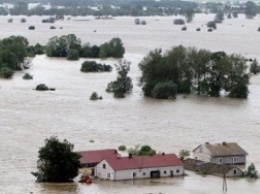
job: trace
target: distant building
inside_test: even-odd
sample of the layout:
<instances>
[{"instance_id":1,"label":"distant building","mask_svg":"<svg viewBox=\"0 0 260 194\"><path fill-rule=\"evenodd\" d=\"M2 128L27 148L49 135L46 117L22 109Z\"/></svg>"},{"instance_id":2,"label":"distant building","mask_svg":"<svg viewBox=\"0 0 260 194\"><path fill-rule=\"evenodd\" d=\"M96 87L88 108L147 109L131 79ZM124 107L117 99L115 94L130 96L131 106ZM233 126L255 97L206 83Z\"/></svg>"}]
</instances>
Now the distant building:
<instances>
[{"instance_id":1,"label":"distant building","mask_svg":"<svg viewBox=\"0 0 260 194\"><path fill-rule=\"evenodd\" d=\"M113 181L120 180L126 180L137 179L150 178L169 177L180 176L184 174L184 169L183 164L175 154L155 154L157 155L139 156L135 156L129 155L129 157L114 157L106 158L99 163L95 168L95 177L102 179L115 180Z\"/></svg>"},{"instance_id":2,"label":"distant building","mask_svg":"<svg viewBox=\"0 0 260 194\"><path fill-rule=\"evenodd\" d=\"M187 158L189 159L184 160L184 166L185 170L189 170L198 172L202 174L211 174L229 177L239 177L243 175L243 171L239 168L235 166L222 164L218 164L209 162L204 162L200 160L193 159Z\"/></svg>"},{"instance_id":3,"label":"distant building","mask_svg":"<svg viewBox=\"0 0 260 194\"><path fill-rule=\"evenodd\" d=\"M85 151L75 152L78 153L80 155L81 155L80 161L81 167L94 167L105 158L116 157L118 157L118 153L116 149L105 149L103 150L95 150Z\"/></svg>"},{"instance_id":4,"label":"distant building","mask_svg":"<svg viewBox=\"0 0 260 194\"><path fill-rule=\"evenodd\" d=\"M248 154L245 150L241 148L238 144L233 142L231 143L224 142L222 143L212 144L208 142L205 143L200 145L196 148L193 151L193 155L194 159L201 160L206 162L210 162L220 164L245 164L246 162L246 157Z\"/></svg>"}]
</instances>

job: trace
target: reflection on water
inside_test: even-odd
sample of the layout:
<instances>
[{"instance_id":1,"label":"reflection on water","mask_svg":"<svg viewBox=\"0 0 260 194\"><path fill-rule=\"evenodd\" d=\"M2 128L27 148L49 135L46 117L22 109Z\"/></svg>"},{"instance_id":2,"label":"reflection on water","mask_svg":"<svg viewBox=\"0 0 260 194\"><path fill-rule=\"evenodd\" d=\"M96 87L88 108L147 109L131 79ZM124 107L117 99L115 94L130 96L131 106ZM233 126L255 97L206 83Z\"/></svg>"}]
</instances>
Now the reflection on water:
<instances>
[{"instance_id":1,"label":"reflection on water","mask_svg":"<svg viewBox=\"0 0 260 194\"><path fill-rule=\"evenodd\" d=\"M146 26L134 26L134 18L122 17L107 21L100 20L95 22L91 16L89 21L80 22L66 21L54 23L58 27L63 26L63 30L49 30L49 24L41 24L41 17L29 17L26 24L21 24L19 18L15 16L12 24L7 23L7 17L0 17L0 24L6 27L0 29L1 37L19 34L28 37L31 43L41 42L45 44L51 36L72 33L82 38L83 42L91 41L92 43L99 44L113 37L118 36L122 38L127 50L126 58L132 62L130 75L134 83L133 93L124 99L115 99L105 91L108 82L116 78L116 72L106 73L80 73L80 67L83 59L75 62L71 62L61 59L50 59L42 55L34 58L32 68L26 71L35 76L32 81L22 80L23 72L17 72L12 80L0 80L0 121L1 125L0 148L0 171L2 176L0 180L0 193L37 193L52 194L56 193L77 194L89 193L98 194L147 193L222 194L222 178L213 176L201 176L190 172L184 178L170 178L154 180L126 181L122 182L96 181L91 185L77 184L43 184L35 183L35 179L30 172L35 171L38 150L43 144L45 138L56 135L62 139L66 138L75 145L76 150L103 148L116 148L122 144L133 146L137 144L148 144L160 151L177 153L181 149L187 149L191 150L201 143L206 142L237 141L249 154L248 163L253 162L260 168L259 144L260 82L259 76L253 76L249 88L251 92L247 100L223 98L210 98L191 95L186 98L180 95L174 100L157 100L144 98L138 83L140 72L137 65L145 54L151 49L159 47L166 49L174 45L182 44L215 50L224 50L230 53L237 52L252 58L260 56L259 44L260 40L260 34L256 32L260 18L257 17L253 20L246 20L242 16L238 19L226 20L212 33L207 33L205 25L199 33L195 29L210 20L215 16L202 14L195 17L194 23L188 24L188 31L182 32L179 26L172 25L173 17L148 17ZM260 183L243 179L228 179L228 193L258 193ZM48 86L57 88L56 92L38 92L33 90L38 83L44 83ZM96 102L90 101L89 97L94 90L103 96L103 100ZM37 28L33 31L27 30L28 26L34 24ZM117 60L109 60L105 63L114 64ZM89 142L94 139L94 143ZM94 28L97 32L93 33Z\"/></svg>"}]
</instances>

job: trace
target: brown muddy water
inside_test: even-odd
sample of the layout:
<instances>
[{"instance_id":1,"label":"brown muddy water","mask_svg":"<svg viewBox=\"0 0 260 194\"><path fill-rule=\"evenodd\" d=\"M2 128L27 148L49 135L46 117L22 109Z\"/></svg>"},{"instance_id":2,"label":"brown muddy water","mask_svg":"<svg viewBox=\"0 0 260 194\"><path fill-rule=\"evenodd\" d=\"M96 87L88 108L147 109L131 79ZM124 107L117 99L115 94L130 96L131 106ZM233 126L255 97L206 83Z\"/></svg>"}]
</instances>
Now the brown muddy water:
<instances>
[{"instance_id":1,"label":"brown muddy water","mask_svg":"<svg viewBox=\"0 0 260 194\"><path fill-rule=\"evenodd\" d=\"M11 194L37 193L42 194L81 194L85 193L98 194L143 194L148 193L209 194L222 194L222 179L214 176L201 176L187 171L188 176L181 178L170 178L155 180L128 181L120 182L98 181L91 185L71 184L43 184L35 183L35 178L29 173L36 170L37 151L44 143L45 138L55 135L62 139L66 138L75 145L75 150L83 150L101 148L116 148L122 144L133 146L137 144L149 144L158 151L173 152L177 153L181 149L187 149L191 150L199 144L207 141L211 142L236 141L249 153L248 164L254 162L260 170L260 134L259 130L260 102L260 76L251 76L249 98L245 100L224 98L213 98L199 97L191 95L186 98L178 96L176 100L156 100L144 98L138 83L140 72L137 65L145 54L155 48L167 49L174 45L195 46L199 48L206 48L214 51L223 50L229 53L239 53L247 57L260 59L260 33L256 31L260 24L259 16L252 20L246 20L242 15L237 19L227 19L213 32L207 32L205 24L215 16L201 14L195 16L194 22L187 25L188 31L181 31L181 26L176 26L172 24L174 17L146 17L147 26L134 26L134 18L128 17L120 17L113 20L96 20L92 17L87 17L88 21L74 21L83 17L74 18L70 21L61 21L54 24L41 24L41 17L27 17L27 23L21 25L19 17L14 17L14 23L7 23L8 17L0 17L0 38L12 35L21 35L27 37L32 44L37 42L44 43L52 36L73 33L82 39L82 42L90 42L94 44L100 44L114 37L120 37L123 41L126 48L126 58L132 62L132 68L130 74L134 82L134 92L124 99L114 99L112 95L106 93L105 89L108 82L116 78L116 73L81 73L79 69L83 59L72 63L62 59L50 59L43 55L37 57L32 61L33 65L27 72L35 76L32 81L26 81L22 79L24 72L17 72L12 80L0 80L0 133L0 170L1 174L0 185L0 193ZM260 193L260 181L253 181L245 179L228 179L228 194L253 194ZM38 83L44 83L57 89L55 92L39 92L32 90ZM89 100L89 96L94 90L103 96L103 101L94 102ZM36 31L28 31L29 25L35 25ZM52 25L64 28L53 30L48 29ZM104 62L111 64L117 63L112 59ZM196 32L196 27L201 27L202 32ZM94 143L89 142L94 139Z\"/></svg>"}]
</instances>

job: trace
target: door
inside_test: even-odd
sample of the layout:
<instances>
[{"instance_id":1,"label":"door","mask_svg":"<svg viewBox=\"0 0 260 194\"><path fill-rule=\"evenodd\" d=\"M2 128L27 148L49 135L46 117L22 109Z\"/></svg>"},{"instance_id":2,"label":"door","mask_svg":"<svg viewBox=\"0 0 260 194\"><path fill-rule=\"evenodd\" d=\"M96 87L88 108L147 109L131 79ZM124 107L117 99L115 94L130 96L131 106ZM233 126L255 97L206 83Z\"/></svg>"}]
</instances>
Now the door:
<instances>
[{"instance_id":1,"label":"door","mask_svg":"<svg viewBox=\"0 0 260 194\"><path fill-rule=\"evenodd\" d=\"M160 178L160 171L158 170L156 171L151 171L150 176L152 178Z\"/></svg>"},{"instance_id":2,"label":"door","mask_svg":"<svg viewBox=\"0 0 260 194\"><path fill-rule=\"evenodd\" d=\"M170 172L170 176L173 177L174 175L174 173L172 169Z\"/></svg>"}]
</instances>

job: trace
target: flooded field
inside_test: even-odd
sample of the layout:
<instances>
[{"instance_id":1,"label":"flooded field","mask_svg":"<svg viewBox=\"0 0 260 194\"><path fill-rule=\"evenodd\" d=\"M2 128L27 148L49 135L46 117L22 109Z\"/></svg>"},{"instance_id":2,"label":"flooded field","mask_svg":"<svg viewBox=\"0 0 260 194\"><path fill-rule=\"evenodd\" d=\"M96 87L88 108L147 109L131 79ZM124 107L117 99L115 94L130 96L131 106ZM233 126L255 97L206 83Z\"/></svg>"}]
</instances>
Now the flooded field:
<instances>
[{"instance_id":1,"label":"flooded field","mask_svg":"<svg viewBox=\"0 0 260 194\"><path fill-rule=\"evenodd\" d=\"M134 26L134 18L128 17L120 17L113 20L96 20L92 17L82 18L73 18L69 21L60 21L53 24L41 24L42 17L27 17L27 23L21 25L19 17L13 17L13 23L7 23L8 17L0 17L0 38L7 37L11 35L21 35L27 37L31 44L40 43L45 44L51 36L73 33L82 39L82 42L89 42L93 44L100 44L114 37L120 37L126 48L126 58L132 62L130 75L134 83L134 88L132 93L124 99L114 99L112 95L104 92L108 82L115 79L117 72L105 73L80 73L80 67L84 59L78 61L70 62L63 59L50 59L43 55L34 58L32 67L26 71L35 76L31 82L22 79L24 72L17 72L11 80L0 80L0 134L0 171L2 176L0 180L0 193L9 194L37 193L44 194L81 194L85 193L98 194L144 194L148 193L209 194L222 194L222 181L221 177L209 176L204 177L187 171L188 176L181 178L116 182L98 181L91 185L71 184L43 184L35 183L35 179L30 173L36 170L37 154L39 147L43 146L45 138L55 135L62 139L66 138L75 145L75 151L100 148L116 148L122 144L132 147L137 144L149 144L158 151L178 153L179 149L187 149L191 150L199 144L207 141L211 142L236 141L249 153L248 163L254 162L257 168L260 169L260 130L260 76L252 76L249 88L250 92L248 100L221 98L213 98L199 97L191 95L184 99L181 95L175 100L156 100L144 98L138 83L139 73L138 64L146 53L155 48L161 48L165 50L180 44L209 49L213 51L223 50L229 53L239 53L249 58L260 58L260 33L256 31L260 24L260 18L256 16L255 20L246 20L242 15L237 19L227 19L213 32L207 32L206 23L214 18L214 15L207 15L202 14L196 15L192 24L187 24L188 31L181 31L181 26L172 25L174 17L150 17L144 18L147 22L146 26ZM228 194L246 193L250 194L259 193L260 181L252 181L245 179L228 179ZM32 89L41 83L57 88L56 92L37 92ZM89 97L94 90L103 96L103 100L96 102L90 101ZM28 31L29 25L35 25L36 31ZM49 30L50 25L57 26L56 30ZM110 59L105 63L114 64L115 60ZM201 27L201 32L196 32L196 27ZM74 21L78 19L88 19L88 21Z\"/></svg>"}]
</instances>

